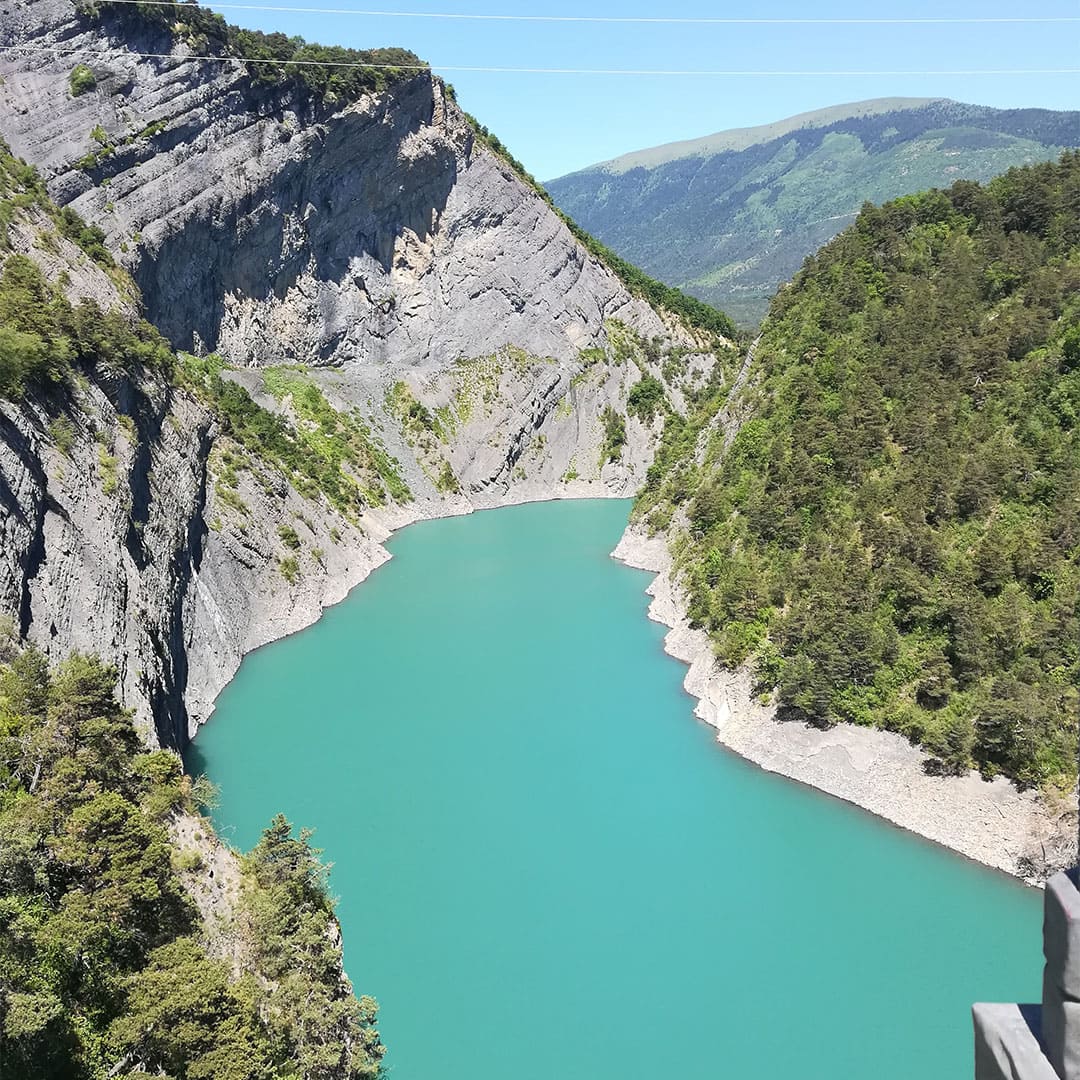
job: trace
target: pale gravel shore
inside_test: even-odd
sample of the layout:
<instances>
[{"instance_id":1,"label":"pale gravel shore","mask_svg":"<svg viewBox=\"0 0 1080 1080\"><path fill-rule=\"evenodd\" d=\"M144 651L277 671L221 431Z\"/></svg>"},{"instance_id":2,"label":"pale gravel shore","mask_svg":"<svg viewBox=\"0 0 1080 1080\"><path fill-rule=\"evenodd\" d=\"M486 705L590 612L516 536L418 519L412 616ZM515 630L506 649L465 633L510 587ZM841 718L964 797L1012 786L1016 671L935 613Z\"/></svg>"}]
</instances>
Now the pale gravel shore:
<instances>
[{"instance_id":1,"label":"pale gravel shore","mask_svg":"<svg viewBox=\"0 0 1080 1080\"><path fill-rule=\"evenodd\" d=\"M1055 812L1037 792L1021 792L1005 777L986 782L974 771L963 777L935 777L924 772L925 753L895 733L843 724L824 731L801 723L777 720L775 706L764 706L751 694L751 677L747 670L729 671L718 666L706 632L689 627L681 591L671 578L671 558L665 537L649 537L630 526L611 556L630 566L658 574L646 591L652 598L648 617L670 628L664 646L667 653L690 666L683 685L698 701L694 714L717 730L717 741L753 763L857 805L893 823L977 861L1040 886L1051 872L1077 862L1075 797Z\"/></svg>"}]
</instances>

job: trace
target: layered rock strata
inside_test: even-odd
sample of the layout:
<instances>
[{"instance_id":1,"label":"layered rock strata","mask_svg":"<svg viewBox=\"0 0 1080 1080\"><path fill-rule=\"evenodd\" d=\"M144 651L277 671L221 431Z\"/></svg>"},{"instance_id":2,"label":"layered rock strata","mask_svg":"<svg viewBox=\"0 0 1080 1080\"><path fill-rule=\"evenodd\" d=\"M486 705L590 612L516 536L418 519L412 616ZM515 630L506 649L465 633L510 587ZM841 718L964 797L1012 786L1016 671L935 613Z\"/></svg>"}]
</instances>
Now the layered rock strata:
<instances>
[{"instance_id":1,"label":"layered rock strata","mask_svg":"<svg viewBox=\"0 0 1080 1080\"><path fill-rule=\"evenodd\" d=\"M262 370L297 363L343 417L358 418L390 457L410 494L344 517L322 499L301 495L271 469L250 468L222 487L229 438L198 398L147 375L116 385L92 379L67 403L32 400L23 407L4 405L0 473L8 491L0 596L24 633L58 655L74 647L95 649L119 663L124 698L164 744L183 746L247 651L308 624L388 556L380 541L410 519L532 499L632 494L641 484L663 424L627 415L628 390L645 373L663 378L661 353L679 350L693 379L707 379L714 361L703 340L630 293L613 273L580 245L542 197L481 140L438 80L425 72L347 105L315 101L299 82L259 83L237 60L193 58L197 45L113 8L82 15L69 0L27 0L0 11L0 137L42 173L52 197L103 228L108 248L141 288L145 314L181 349L218 352L257 399L303 426L290 397L268 393ZM104 308L135 303L108 291L108 275L81 274L88 260L76 251L57 263L28 225L24 248L55 282L70 269ZM74 408L75 435L64 452L51 436L55 412ZM91 69L95 86L76 95L70 79L76 64ZM303 547L296 554L281 540L282 529L295 531Z\"/></svg>"}]
</instances>

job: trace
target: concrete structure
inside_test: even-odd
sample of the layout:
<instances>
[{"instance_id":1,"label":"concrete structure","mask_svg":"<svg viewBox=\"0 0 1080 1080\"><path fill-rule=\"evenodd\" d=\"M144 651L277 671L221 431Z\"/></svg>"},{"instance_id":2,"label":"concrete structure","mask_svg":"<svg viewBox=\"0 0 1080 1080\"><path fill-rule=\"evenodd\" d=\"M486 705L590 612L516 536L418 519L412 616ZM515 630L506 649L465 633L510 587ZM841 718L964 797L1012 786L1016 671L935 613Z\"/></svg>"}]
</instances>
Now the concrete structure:
<instances>
[{"instance_id":1,"label":"concrete structure","mask_svg":"<svg viewBox=\"0 0 1080 1080\"><path fill-rule=\"evenodd\" d=\"M1080 1080L1080 887L1080 871L1076 869L1056 875L1048 882L1045 890L1044 945L1045 962L1042 1005L976 1004L974 1010L976 1080Z\"/></svg>"}]
</instances>

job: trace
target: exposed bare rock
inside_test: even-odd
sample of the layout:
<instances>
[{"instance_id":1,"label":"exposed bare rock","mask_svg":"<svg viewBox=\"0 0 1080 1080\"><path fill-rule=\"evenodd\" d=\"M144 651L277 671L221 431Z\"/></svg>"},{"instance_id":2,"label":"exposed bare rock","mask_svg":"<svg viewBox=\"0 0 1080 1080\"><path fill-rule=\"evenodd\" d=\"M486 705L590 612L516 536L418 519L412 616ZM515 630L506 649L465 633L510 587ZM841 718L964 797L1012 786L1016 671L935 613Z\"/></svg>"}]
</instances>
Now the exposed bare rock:
<instances>
[{"instance_id":1,"label":"exposed bare rock","mask_svg":"<svg viewBox=\"0 0 1080 1080\"><path fill-rule=\"evenodd\" d=\"M665 536L650 537L631 525L612 555L629 565L658 574L646 592L652 597L648 617L669 627L664 650L689 666L683 685L698 701L694 714L714 728L718 742L765 769L799 781L864 808L885 819L983 863L1039 885L1058 870L1076 865L1077 817L1075 792L1070 798L1052 799L1035 791L1021 791L1004 776L985 782L975 770L957 778L929 775L924 767L926 755L897 733L843 723L827 730L778 719L775 705L763 704L752 691L752 674L744 668L732 672L718 665L706 631L689 626L684 597L671 575L671 558Z\"/></svg>"},{"instance_id":2,"label":"exposed bare rock","mask_svg":"<svg viewBox=\"0 0 1080 1080\"><path fill-rule=\"evenodd\" d=\"M231 444L200 400L154 376L115 379L98 372L74 393L0 407L0 494L6 505L0 561L0 607L55 656L77 647L96 650L119 664L124 699L165 745L183 746L247 651L309 624L388 556L380 541L408 520L531 499L630 495L640 488L663 427L625 414L628 390L644 374L663 376L662 356L679 349L692 380L706 380L716 360L693 333L635 296L577 241L543 198L480 140L438 80L426 73L343 107L315 103L293 84L258 84L237 61L197 60L164 29L136 26L113 11L81 16L69 0L21 0L0 10L0 136L44 176L51 196L104 229L107 246L140 286L146 314L181 350L218 351L257 400L297 422L293 403L268 392L263 373L275 364L300 364L341 415L358 416L394 459L413 498L345 517L321 498L301 495L274 468L256 464L223 488L221 458ZM39 242L49 223L28 213L18 221L12 240L73 298L133 312L135 291L72 247ZM74 97L68 77L79 62L93 69L97 87ZM61 451L52 425L63 413L74 425ZM608 425L622 421L623 445L610 445ZM302 545L295 551L282 540L282 528L295 530ZM682 388L667 386L670 401L682 407Z\"/></svg>"},{"instance_id":3,"label":"exposed bare rock","mask_svg":"<svg viewBox=\"0 0 1080 1080\"><path fill-rule=\"evenodd\" d=\"M53 197L98 224L143 291L149 316L179 347L218 349L239 365L287 362L439 367L513 343L531 354L569 360L604 337L604 321L615 316L647 336L671 332L647 304L632 297L614 275L580 246L546 202L481 142L439 81L427 73L338 110L316 109L293 88L253 87L241 63L194 60L164 32L120 37L115 15L77 16L70 0L29 0L0 15L0 132L14 151L42 168ZM97 89L72 98L68 75L78 61L96 71ZM136 52L171 52L171 59L142 59Z\"/></svg>"}]
</instances>

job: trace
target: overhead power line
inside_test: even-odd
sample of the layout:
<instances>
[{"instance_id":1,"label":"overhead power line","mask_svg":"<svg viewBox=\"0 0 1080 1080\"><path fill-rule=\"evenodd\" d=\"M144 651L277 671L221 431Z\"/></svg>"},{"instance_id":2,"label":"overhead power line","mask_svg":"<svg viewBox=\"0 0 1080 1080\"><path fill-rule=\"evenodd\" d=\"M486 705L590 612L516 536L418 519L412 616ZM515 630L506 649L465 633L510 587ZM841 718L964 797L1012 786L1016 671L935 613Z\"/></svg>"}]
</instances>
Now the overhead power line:
<instances>
[{"instance_id":1,"label":"overhead power line","mask_svg":"<svg viewBox=\"0 0 1080 1080\"><path fill-rule=\"evenodd\" d=\"M870 69L832 70L654 69L562 68L466 65L370 63L308 59L291 59L247 58L241 56L134 52L125 50L125 55L143 59L159 59L177 62L212 62L285 66L305 66L353 69L383 69L391 67L398 70L415 71L572 75L716 77L862 77L887 76L1011 76L1080 74L1080 68L952 69L922 70L876 70ZM0 52L26 52L93 59L93 51L64 49L51 46L29 45L12 45L1 48Z\"/></svg>"},{"instance_id":2,"label":"overhead power line","mask_svg":"<svg viewBox=\"0 0 1080 1080\"><path fill-rule=\"evenodd\" d=\"M926 17L901 17L883 18L861 17L687 17L521 14L403 11L224 3L206 5L208 10L224 10L361 16L367 17L512 22L703 25L856 25L1031 24L1080 23L1080 16ZM107 0L119 4L150 4L167 7L192 7L183 0Z\"/></svg>"}]
</instances>

